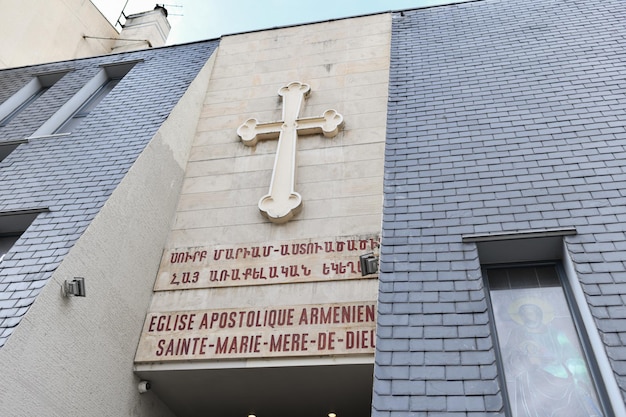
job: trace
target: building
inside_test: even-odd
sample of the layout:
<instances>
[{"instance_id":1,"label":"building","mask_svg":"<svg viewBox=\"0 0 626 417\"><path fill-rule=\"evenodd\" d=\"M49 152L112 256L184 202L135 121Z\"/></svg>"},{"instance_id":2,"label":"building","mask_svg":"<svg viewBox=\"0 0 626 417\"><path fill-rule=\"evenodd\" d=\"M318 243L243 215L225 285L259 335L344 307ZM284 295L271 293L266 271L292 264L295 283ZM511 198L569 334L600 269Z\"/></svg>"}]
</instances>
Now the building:
<instances>
[{"instance_id":1,"label":"building","mask_svg":"<svg viewBox=\"0 0 626 417\"><path fill-rule=\"evenodd\" d=\"M113 52L121 52L163 46L168 36L170 29L165 8L158 6L151 11L126 16L122 13L120 23L124 25L120 32L107 20L91 1L77 0L26 0L4 5L3 12L0 16L0 37L4 40L0 52L0 68L14 67L107 54Z\"/></svg>"},{"instance_id":2,"label":"building","mask_svg":"<svg viewBox=\"0 0 626 417\"><path fill-rule=\"evenodd\" d=\"M5 253L0 265L0 366L0 415L273 416L558 416L624 416L626 287L623 183L626 93L622 86L625 6L619 1L480 1L366 16L225 36L218 40L0 70L0 245Z\"/></svg>"}]
</instances>

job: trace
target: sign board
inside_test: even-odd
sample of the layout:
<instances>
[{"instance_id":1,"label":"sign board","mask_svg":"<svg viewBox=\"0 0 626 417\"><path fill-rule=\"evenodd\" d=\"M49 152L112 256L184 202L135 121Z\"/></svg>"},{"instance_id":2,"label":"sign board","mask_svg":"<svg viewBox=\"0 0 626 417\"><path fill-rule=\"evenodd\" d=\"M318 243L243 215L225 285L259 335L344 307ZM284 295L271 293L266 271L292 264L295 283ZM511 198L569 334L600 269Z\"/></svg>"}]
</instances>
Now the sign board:
<instances>
[{"instance_id":1,"label":"sign board","mask_svg":"<svg viewBox=\"0 0 626 417\"><path fill-rule=\"evenodd\" d=\"M135 361L140 362L156 362L189 360L284 357L359 354L373 354L375 345L376 302L283 306L229 309L202 310L160 313L156 312L149 313L145 322Z\"/></svg>"},{"instance_id":2,"label":"sign board","mask_svg":"<svg viewBox=\"0 0 626 417\"><path fill-rule=\"evenodd\" d=\"M379 237L373 235L335 238L297 240L256 244L236 245L221 245L165 250L161 263L154 290L159 291L204 288L214 288L236 286L276 284L354 279L362 279L359 256L377 249L379 245Z\"/></svg>"}]
</instances>

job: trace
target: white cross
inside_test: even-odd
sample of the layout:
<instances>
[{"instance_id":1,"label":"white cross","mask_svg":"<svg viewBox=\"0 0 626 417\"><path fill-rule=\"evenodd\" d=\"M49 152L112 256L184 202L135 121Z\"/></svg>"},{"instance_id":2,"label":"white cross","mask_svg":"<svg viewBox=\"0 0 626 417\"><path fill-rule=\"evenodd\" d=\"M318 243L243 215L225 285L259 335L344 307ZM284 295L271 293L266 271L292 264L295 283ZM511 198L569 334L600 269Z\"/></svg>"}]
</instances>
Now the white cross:
<instances>
[{"instance_id":1,"label":"white cross","mask_svg":"<svg viewBox=\"0 0 626 417\"><path fill-rule=\"evenodd\" d=\"M278 138L278 143L273 172L268 194L261 198L258 204L260 211L271 221L275 223L283 223L289 221L300 210L302 203L302 197L294 190L296 166L296 155L298 135L323 133L325 137L335 137L343 124L343 116L333 109L326 110L321 117L298 118L305 98L310 93L310 86L299 82L292 82L282 88L277 92L283 99L282 121L264 123L260 123L254 118L249 119L238 128L237 132L244 144L248 146L255 146L258 140Z\"/></svg>"}]
</instances>

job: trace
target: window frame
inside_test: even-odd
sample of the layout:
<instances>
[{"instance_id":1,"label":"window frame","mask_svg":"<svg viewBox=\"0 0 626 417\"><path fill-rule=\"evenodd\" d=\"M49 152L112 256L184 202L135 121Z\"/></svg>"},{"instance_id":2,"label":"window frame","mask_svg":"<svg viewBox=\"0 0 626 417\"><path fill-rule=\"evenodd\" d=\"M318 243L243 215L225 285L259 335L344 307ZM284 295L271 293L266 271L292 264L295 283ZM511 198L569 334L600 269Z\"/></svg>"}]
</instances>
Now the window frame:
<instances>
[{"instance_id":1,"label":"window frame","mask_svg":"<svg viewBox=\"0 0 626 417\"><path fill-rule=\"evenodd\" d=\"M61 70L52 72L34 75L33 78L9 98L0 104L0 127L5 127L32 104L44 94L67 74L71 70Z\"/></svg>"},{"instance_id":2,"label":"window frame","mask_svg":"<svg viewBox=\"0 0 626 417\"><path fill-rule=\"evenodd\" d=\"M489 281L488 271L495 269L504 269L527 268L545 266L550 266L554 267L560 286L562 290L583 355L589 370L590 376L596 392L601 409L605 417L615 417L611 401L592 344L575 296L563 264L560 260L547 261L481 264L482 279L488 304L488 312L498 374L498 380L500 384L505 415L513 417L513 413L509 396L511 392L507 386L504 366L504 362L495 319L494 310L491 294L492 290Z\"/></svg>"},{"instance_id":3,"label":"window frame","mask_svg":"<svg viewBox=\"0 0 626 417\"><path fill-rule=\"evenodd\" d=\"M15 108L6 116L0 120L0 127L5 127L16 117L24 110L45 93L51 87L45 86L40 86L35 92Z\"/></svg>"},{"instance_id":4,"label":"window frame","mask_svg":"<svg viewBox=\"0 0 626 417\"><path fill-rule=\"evenodd\" d=\"M24 143L28 143L28 139L18 139L20 140L15 140L0 142L0 162L7 158L18 146Z\"/></svg>"},{"instance_id":5,"label":"window frame","mask_svg":"<svg viewBox=\"0 0 626 417\"><path fill-rule=\"evenodd\" d=\"M121 78L110 78L110 77L105 80L95 92L72 114L54 131L54 134L68 134L75 130L91 112L113 89L120 82Z\"/></svg>"},{"instance_id":6,"label":"window frame","mask_svg":"<svg viewBox=\"0 0 626 417\"><path fill-rule=\"evenodd\" d=\"M100 65L100 70L89 80L44 123L30 136L30 138L45 137L56 135L68 135L72 132L60 132L63 126L67 125L74 115L79 111L96 96L103 86L107 84L110 80L123 79L139 63L144 61L140 59L130 61L118 62L104 65ZM103 100L107 95L102 95Z\"/></svg>"},{"instance_id":7,"label":"window frame","mask_svg":"<svg viewBox=\"0 0 626 417\"><path fill-rule=\"evenodd\" d=\"M0 237L7 238L17 237L11 246L0 257L3 261L6 254L10 252L15 244L36 220L40 214L51 211L49 209L44 207L45 208L38 208L5 212L0 212ZM0 269L2 266L2 261L0 261Z\"/></svg>"},{"instance_id":8,"label":"window frame","mask_svg":"<svg viewBox=\"0 0 626 417\"><path fill-rule=\"evenodd\" d=\"M23 233L13 232L15 233L8 233L0 234L0 267L2 264L2 262L5 256L12 248L19 239ZM12 240L12 243L7 247L5 252L3 248L3 244L5 240L7 241Z\"/></svg>"}]
</instances>

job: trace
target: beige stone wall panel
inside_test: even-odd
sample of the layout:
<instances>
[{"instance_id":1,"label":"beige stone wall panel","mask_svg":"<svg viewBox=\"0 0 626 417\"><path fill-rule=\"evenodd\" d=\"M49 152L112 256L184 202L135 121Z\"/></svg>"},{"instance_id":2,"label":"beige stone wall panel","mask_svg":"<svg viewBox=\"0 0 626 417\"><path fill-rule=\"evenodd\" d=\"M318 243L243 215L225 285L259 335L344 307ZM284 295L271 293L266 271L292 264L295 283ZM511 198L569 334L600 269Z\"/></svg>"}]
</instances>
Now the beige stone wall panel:
<instances>
[{"instance_id":1,"label":"beige stone wall panel","mask_svg":"<svg viewBox=\"0 0 626 417\"><path fill-rule=\"evenodd\" d=\"M282 242L300 239L324 239L347 236L380 234L382 189L391 17L386 14L228 36L222 38L200 117L172 230L165 249L188 248L215 245L241 245L254 242ZM344 127L333 139L319 135L302 136L298 139L295 190L303 196L303 208L289 223L275 225L262 216L258 208L259 199L268 193L278 140L262 140L252 147L244 146L237 135L236 129L250 117L262 122L281 121L283 104L277 90L294 80L311 85L311 91L298 117L319 116L328 109L334 109L344 116ZM239 287L157 291L153 296L150 312L183 311L249 306L302 305L375 301L377 297L377 279L353 279L325 281Z\"/></svg>"},{"instance_id":2,"label":"beige stone wall panel","mask_svg":"<svg viewBox=\"0 0 626 417\"><path fill-rule=\"evenodd\" d=\"M151 311L167 312L178 311L180 305L194 306L193 309L218 309L247 306L252 307L262 307L266 305L265 300L275 294L276 286L244 286L240 287L216 288L210 291L164 291L158 293L159 297L154 297L151 304ZM284 304L308 304L310 299L323 299L325 303L350 303L370 300L372 291L376 291L378 286L377 280L373 279L358 280L358 285L354 285L354 282L346 281L329 282L322 286L304 285L295 285L281 286L282 299L286 300ZM239 300L238 306L233 306L232 298Z\"/></svg>"},{"instance_id":3,"label":"beige stone wall panel","mask_svg":"<svg viewBox=\"0 0 626 417\"><path fill-rule=\"evenodd\" d=\"M356 215L340 219L324 219L325 229L319 228L320 219L304 219L288 223L280 228L272 228L267 221L260 220L253 224L240 224L228 226L213 226L209 228L173 229L170 235L170 240L184 242L190 247L206 244L208 235L214 241L229 243L252 242L260 236L269 236L268 239L291 239L298 234L299 229L305 229L309 231L307 234L310 238L327 236L327 229L333 230L336 235L360 234L371 233L372 224L381 223L380 214L374 215ZM298 284L299 288L307 284ZM277 293L275 297L283 297Z\"/></svg>"}]
</instances>

